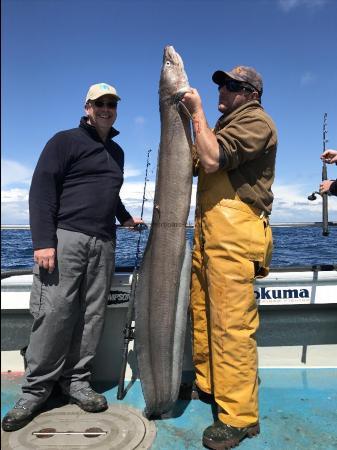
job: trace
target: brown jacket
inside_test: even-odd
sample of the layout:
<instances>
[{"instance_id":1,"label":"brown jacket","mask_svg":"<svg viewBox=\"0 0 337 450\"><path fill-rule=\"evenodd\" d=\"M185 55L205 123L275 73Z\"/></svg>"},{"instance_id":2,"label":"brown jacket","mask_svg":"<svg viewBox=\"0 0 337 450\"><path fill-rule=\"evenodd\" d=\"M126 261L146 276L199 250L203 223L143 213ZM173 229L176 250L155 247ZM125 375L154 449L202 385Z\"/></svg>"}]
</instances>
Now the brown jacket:
<instances>
[{"instance_id":1,"label":"brown jacket","mask_svg":"<svg viewBox=\"0 0 337 450\"><path fill-rule=\"evenodd\" d=\"M271 189L274 178L277 143L277 133L275 125L258 101L254 100L249 102L235 110L227 116L220 117L214 129L220 148L223 152L222 167L218 170L225 170L236 193L242 201L269 214L272 208L273 196Z\"/></svg>"}]
</instances>

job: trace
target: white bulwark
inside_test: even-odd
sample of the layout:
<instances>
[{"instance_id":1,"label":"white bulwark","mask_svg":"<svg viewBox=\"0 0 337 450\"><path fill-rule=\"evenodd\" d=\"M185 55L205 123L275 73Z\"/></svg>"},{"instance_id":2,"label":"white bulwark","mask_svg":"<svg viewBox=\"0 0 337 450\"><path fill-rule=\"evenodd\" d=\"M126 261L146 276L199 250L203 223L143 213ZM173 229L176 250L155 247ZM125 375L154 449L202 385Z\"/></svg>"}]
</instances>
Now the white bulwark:
<instances>
[{"instance_id":1,"label":"white bulwark","mask_svg":"<svg viewBox=\"0 0 337 450\"><path fill-rule=\"evenodd\" d=\"M260 308L260 320L261 324L258 335L259 367L337 367L337 271L334 265L327 270L284 268L269 274L266 278L255 281L255 296ZM24 372L24 362L20 352L28 343L32 320L29 310L29 299L33 275L19 275L1 279L2 302L1 309L2 317L1 350L2 372ZM127 272L119 271L115 274L109 299L103 336L94 363L94 380L118 380L122 362L121 358L124 339L123 331L126 319L132 274L131 270ZM131 341L129 348L129 353L125 379L130 380L137 376L137 364ZM183 369L189 371L193 369L190 332L187 332Z\"/></svg>"},{"instance_id":2,"label":"white bulwark","mask_svg":"<svg viewBox=\"0 0 337 450\"><path fill-rule=\"evenodd\" d=\"M321 271L293 271L290 266L289 271L275 272L271 272L266 278L256 281L254 290L256 299L259 305L273 305L306 304L318 304L337 303L337 270Z\"/></svg>"}]
</instances>

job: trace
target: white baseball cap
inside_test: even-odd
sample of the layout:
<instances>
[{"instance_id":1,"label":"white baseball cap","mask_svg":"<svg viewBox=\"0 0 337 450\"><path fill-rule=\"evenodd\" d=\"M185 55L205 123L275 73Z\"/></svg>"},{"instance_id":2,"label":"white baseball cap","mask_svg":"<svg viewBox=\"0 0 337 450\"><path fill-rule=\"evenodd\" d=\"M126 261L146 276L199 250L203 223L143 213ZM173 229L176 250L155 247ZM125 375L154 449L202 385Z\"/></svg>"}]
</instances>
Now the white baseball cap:
<instances>
[{"instance_id":1,"label":"white baseball cap","mask_svg":"<svg viewBox=\"0 0 337 450\"><path fill-rule=\"evenodd\" d=\"M90 86L86 98L86 103L90 100L95 100L102 96L106 95L110 95L117 99L118 100L116 101L121 100L117 93L116 89L112 86L106 83L100 83Z\"/></svg>"}]
</instances>

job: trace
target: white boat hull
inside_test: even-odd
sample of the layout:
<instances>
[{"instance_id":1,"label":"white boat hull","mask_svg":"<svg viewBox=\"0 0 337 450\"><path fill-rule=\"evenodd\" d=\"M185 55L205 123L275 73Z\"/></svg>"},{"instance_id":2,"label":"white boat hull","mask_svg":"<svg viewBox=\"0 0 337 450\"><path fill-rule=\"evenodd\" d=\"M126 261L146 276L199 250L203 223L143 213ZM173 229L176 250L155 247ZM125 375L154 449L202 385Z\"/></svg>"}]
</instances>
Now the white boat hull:
<instances>
[{"instance_id":1,"label":"white boat hull","mask_svg":"<svg viewBox=\"0 0 337 450\"><path fill-rule=\"evenodd\" d=\"M261 326L257 337L260 367L337 367L337 270L322 271L318 270L294 271L289 270L270 272L268 277L255 282L255 293L260 312ZM2 299L2 332L1 355L2 372L24 372L23 358L19 351L28 344L32 318L29 312L29 298L33 275L21 275L6 278L1 281ZM118 379L122 360L123 336L132 276L130 272L117 272L114 276L103 335L95 360L94 371L94 378L100 381L114 381ZM137 368L135 355L131 341L129 351L126 380L137 376ZM187 333L183 368L184 372L193 370L190 333Z\"/></svg>"}]
</instances>

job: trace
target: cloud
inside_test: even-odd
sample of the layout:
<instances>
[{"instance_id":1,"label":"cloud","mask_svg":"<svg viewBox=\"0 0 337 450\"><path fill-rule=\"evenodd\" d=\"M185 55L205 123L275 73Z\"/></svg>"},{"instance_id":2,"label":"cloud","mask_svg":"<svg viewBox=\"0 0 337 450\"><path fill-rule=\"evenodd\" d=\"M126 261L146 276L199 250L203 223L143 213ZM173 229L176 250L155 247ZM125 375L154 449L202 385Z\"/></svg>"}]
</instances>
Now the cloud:
<instances>
[{"instance_id":1,"label":"cloud","mask_svg":"<svg viewBox=\"0 0 337 450\"><path fill-rule=\"evenodd\" d=\"M28 189L13 188L8 190L2 190L1 195L1 224L29 224L28 194Z\"/></svg>"},{"instance_id":2,"label":"cloud","mask_svg":"<svg viewBox=\"0 0 337 450\"><path fill-rule=\"evenodd\" d=\"M271 218L271 223L279 223L290 222L294 223L301 222L320 222L322 219L322 202L320 196L317 196L317 200L313 201L309 201L307 198L312 192L312 186L301 184L279 184L277 183L273 186L274 198L273 208ZM330 197L329 200L329 221L337 221L337 198Z\"/></svg>"},{"instance_id":3,"label":"cloud","mask_svg":"<svg viewBox=\"0 0 337 450\"><path fill-rule=\"evenodd\" d=\"M142 125L144 125L146 121L145 117L141 116L136 116L138 117L135 117L134 121L136 125L144 126Z\"/></svg>"},{"instance_id":4,"label":"cloud","mask_svg":"<svg viewBox=\"0 0 337 450\"><path fill-rule=\"evenodd\" d=\"M140 217L141 213L143 198L144 182L125 182L122 187L120 195L123 202L125 206L132 216L136 217ZM152 217L155 185L155 181L147 182L145 197L146 199L144 203L143 219L147 222L151 222ZM187 222L193 223L194 219L196 185L192 186L191 204L189 217Z\"/></svg>"},{"instance_id":5,"label":"cloud","mask_svg":"<svg viewBox=\"0 0 337 450\"><path fill-rule=\"evenodd\" d=\"M20 184L30 185L33 170L24 166L16 161L8 160L1 160L1 186L2 188Z\"/></svg>"},{"instance_id":6,"label":"cloud","mask_svg":"<svg viewBox=\"0 0 337 450\"><path fill-rule=\"evenodd\" d=\"M316 75L309 71L302 74L300 81L300 85L302 86L306 86L311 85L315 82L316 78Z\"/></svg>"},{"instance_id":7,"label":"cloud","mask_svg":"<svg viewBox=\"0 0 337 450\"><path fill-rule=\"evenodd\" d=\"M143 198L144 184L143 182L128 182L128 181L123 184L120 194L121 199L125 206L132 216L140 217ZM143 217L147 219L151 218L153 205L154 191L154 183L154 181L147 182L146 196L146 200L144 203L144 213Z\"/></svg>"},{"instance_id":8,"label":"cloud","mask_svg":"<svg viewBox=\"0 0 337 450\"><path fill-rule=\"evenodd\" d=\"M312 185L296 184L288 184L279 182L274 185L273 190L275 196L271 218L271 224L279 223L318 222L322 221L322 201L318 195L316 201L312 201L307 200L307 196L312 193ZM2 189L2 213L1 224L29 224L28 201L28 189L14 188L6 189ZM140 217L143 197L144 182L132 182L126 181L123 185L120 193L122 201L132 216ZM147 182L146 199L144 206L143 218L147 222L151 222L152 216L155 185L154 181ZM337 197L329 197L329 221L337 221ZM194 183L192 191L190 212L188 222L194 224L195 201L196 195L196 186Z\"/></svg>"},{"instance_id":9,"label":"cloud","mask_svg":"<svg viewBox=\"0 0 337 450\"><path fill-rule=\"evenodd\" d=\"M301 7L306 8L311 10L321 8L328 4L330 0L279 0L279 5L283 11L287 13L288 12L296 8L300 8Z\"/></svg>"},{"instance_id":10,"label":"cloud","mask_svg":"<svg viewBox=\"0 0 337 450\"><path fill-rule=\"evenodd\" d=\"M140 176L142 172L141 171L141 170L131 167L133 166L126 165L124 169L124 179Z\"/></svg>"}]
</instances>

